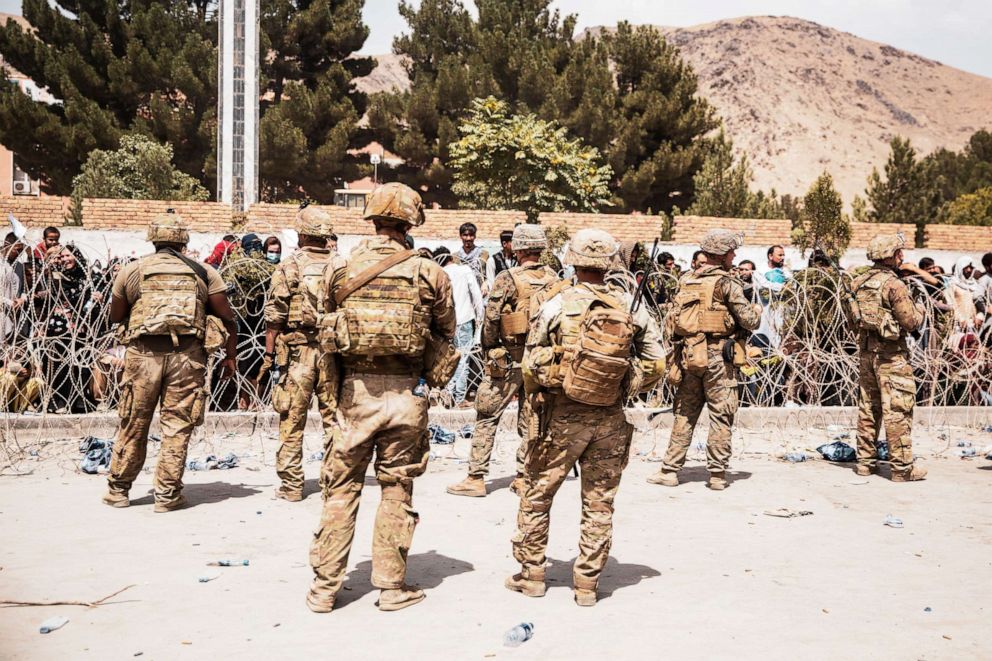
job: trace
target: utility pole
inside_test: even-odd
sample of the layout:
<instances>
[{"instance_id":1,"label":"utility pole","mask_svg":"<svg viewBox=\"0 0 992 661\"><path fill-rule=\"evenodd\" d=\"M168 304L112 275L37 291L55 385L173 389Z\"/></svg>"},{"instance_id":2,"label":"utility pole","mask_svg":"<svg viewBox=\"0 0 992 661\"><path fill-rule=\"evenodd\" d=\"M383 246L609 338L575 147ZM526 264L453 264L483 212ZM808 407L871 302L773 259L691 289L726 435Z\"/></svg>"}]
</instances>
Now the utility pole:
<instances>
[{"instance_id":1,"label":"utility pole","mask_svg":"<svg viewBox=\"0 0 992 661\"><path fill-rule=\"evenodd\" d=\"M259 0L220 0L218 20L219 30L218 86L217 199L240 212L247 211L258 199L259 35Z\"/></svg>"}]
</instances>

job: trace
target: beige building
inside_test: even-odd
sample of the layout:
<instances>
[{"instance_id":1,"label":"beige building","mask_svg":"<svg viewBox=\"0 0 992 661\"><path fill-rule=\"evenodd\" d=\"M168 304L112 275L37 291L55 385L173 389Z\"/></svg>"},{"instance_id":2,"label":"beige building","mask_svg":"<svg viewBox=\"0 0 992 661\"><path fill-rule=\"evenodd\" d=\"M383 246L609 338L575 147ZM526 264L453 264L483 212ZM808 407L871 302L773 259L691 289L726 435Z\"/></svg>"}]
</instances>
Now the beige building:
<instances>
[{"instance_id":1,"label":"beige building","mask_svg":"<svg viewBox=\"0 0 992 661\"><path fill-rule=\"evenodd\" d=\"M39 181L31 179L28 175L17 167L16 155L11 152L7 147L0 145L0 196L41 196ZM8 82L18 85L22 91L33 99L50 103L55 102L54 97L45 90L38 87L33 81L11 67L0 56L0 65ZM0 13L0 24L5 24L10 20L14 20L20 23L25 30L30 29L29 25L23 17L16 15Z\"/></svg>"}]
</instances>

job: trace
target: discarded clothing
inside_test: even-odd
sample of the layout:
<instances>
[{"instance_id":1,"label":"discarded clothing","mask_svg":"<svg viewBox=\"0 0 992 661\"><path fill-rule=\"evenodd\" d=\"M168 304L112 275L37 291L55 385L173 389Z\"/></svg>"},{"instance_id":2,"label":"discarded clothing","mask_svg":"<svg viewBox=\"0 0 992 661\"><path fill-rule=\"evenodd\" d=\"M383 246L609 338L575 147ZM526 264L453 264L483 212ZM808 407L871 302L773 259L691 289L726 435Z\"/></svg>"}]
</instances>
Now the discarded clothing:
<instances>
[{"instance_id":1,"label":"discarded clothing","mask_svg":"<svg viewBox=\"0 0 992 661\"><path fill-rule=\"evenodd\" d=\"M85 456L80 462L80 470L88 474L96 474L102 472L108 472L111 460L112 449L114 444L114 439L103 439L91 436L86 436L80 444L79 449Z\"/></svg>"},{"instance_id":2,"label":"discarded clothing","mask_svg":"<svg viewBox=\"0 0 992 661\"><path fill-rule=\"evenodd\" d=\"M430 444L446 445L453 444L456 436L455 433L443 428L436 424L431 423L428 427L428 429L430 436Z\"/></svg>"},{"instance_id":3,"label":"discarded clothing","mask_svg":"<svg viewBox=\"0 0 992 661\"><path fill-rule=\"evenodd\" d=\"M804 462L808 459L804 452L789 452L784 455L783 458L784 461L795 463Z\"/></svg>"},{"instance_id":4,"label":"discarded clothing","mask_svg":"<svg viewBox=\"0 0 992 661\"><path fill-rule=\"evenodd\" d=\"M239 459L234 453L230 453L219 460L215 455L209 455L203 460L192 460L187 463L187 469L193 471L213 470L214 469L224 470L237 467Z\"/></svg>"},{"instance_id":5,"label":"discarded clothing","mask_svg":"<svg viewBox=\"0 0 992 661\"><path fill-rule=\"evenodd\" d=\"M834 441L834 442L820 446L817 449L826 460L837 462L851 462L856 460L856 451L849 445L840 441Z\"/></svg>"}]
</instances>

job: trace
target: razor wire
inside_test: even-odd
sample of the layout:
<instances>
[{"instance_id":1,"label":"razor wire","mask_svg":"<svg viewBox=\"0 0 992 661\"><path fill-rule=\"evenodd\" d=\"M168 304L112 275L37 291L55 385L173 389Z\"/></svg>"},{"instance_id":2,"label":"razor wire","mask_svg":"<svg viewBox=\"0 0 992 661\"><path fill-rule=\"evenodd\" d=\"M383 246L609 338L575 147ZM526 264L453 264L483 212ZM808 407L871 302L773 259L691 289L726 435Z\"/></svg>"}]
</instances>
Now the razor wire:
<instances>
[{"instance_id":1,"label":"razor wire","mask_svg":"<svg viewBox=\"0 0 992 661\"><path fill-rule=\"evenodd\" d=\"M82 436L89 432L91 413L113 413L117 408L125 354L116 328L108 321L112 281L126 260L91 246L68 245L56 254L30 260L23 270L23 282L15 297L20 303L0 309L3 337L0 365L0 444L16 446L18 422L30 418L35 429L66 414L80 414L76 426ZM840 277L832 271L812 267L798 272L780 291L760 294L764 309L762 328L746 337L746 362L737 369L739 396L743 407L853 406L857 401L859 364L856 334L842 313ZM982 328L958 323L941 294L910 279L913 297L925 310L924 324L908 338L911 361L917 380L917 402L928 406L980 406L992 403L992 339ZM210 412L271 412L269 375L260 375L265 339L264 311L273 267L257 253L246 255L235 249L219 268L237 318L238 370L231 380L222 380L216 365L221 355L212 356L209 370ZM465 398L456 400L452 386L430 392L431 406L451 411L451 420L462 420L459 409L468 409L483 378L485 354L477 342L466 350ZM645 284L644 305L658 324L666 351L672 345L663 328L678 281L674 274L653 270ZM627 405L641 409L672 406L675 390L664 381L650 392L632 395ZM608 275L612 283L632 293L643 274L618 271ZM243 424L253 430L258 421Z\"/></svg>"}]
</instances>

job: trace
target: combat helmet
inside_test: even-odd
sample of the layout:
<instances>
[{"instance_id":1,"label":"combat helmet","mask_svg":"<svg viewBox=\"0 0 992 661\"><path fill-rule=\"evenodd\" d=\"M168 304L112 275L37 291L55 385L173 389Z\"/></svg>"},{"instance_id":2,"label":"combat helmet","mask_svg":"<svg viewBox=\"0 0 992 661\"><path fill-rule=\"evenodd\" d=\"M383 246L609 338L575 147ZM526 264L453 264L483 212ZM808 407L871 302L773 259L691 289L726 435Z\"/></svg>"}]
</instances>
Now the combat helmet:
<instances>
[{"instance_id":1,"label":"combat helmet","mask_svg":"<svg viewBox=\"0 0 992 661\"><path fill-rule=\"evenodd\" d=\"M607 271L610 267L613 257L617 254L619 247L615 239L607 232L597 229L583 229L576 233L570 242L565 258L565 263L574 267Z\"/></svg>"},{"instance_id":2,"label":"combat helmet","mask_svg":"<svg viewBox=\"0 0 992 661\"><path fill-rule=\"evenodd\" d=\"M905 243L903 237L898 234L879 234L872 238L867 247L867 258L873 261L881 261L894 256L897 251L905 247Z\"/></svg>"},{"instance_id":3,"label":"combat helmet","mask_svg":"<svg viewBox=\"0 0 992 661\"><path fill-rule=\"evenodd\" d=\"M721 229L715 229L707 232L700 244L700 249L705 253L717 256L721 256L737 249L741 246L741 239L739 235L729 230Z\"/></svg>"},{"instance_id":4,"label":"combat helmet","mask_svg":"<svg viewBox=\"0 0 992 661\"><path fill-rule=\"evenodd\" d=\"M379 186L372 191L367 198L363 214L363 220L382 220L400 222L416 227L424 224L425 218L422 200L420 195L410 187L400 183L393 182Z\"/></svg>"},{"instance_id":5,"label":"combat helmet","mask_svg":"<svg viewBox=\"0 0 992 661\"><path fill-rule=\"evenodd\" d=\"M296 216L294 228L299 235L304 235L311 236L322 239L328 239L334 232L332 221L330 215L325 211L319 208L312 206L306 206L299 210Z\"/></svg>"},{"instance_id":6,"label":"combat helmet","mask_svg":"<svg viewBox=\"0 0 992 661\"><path fill-rule=\"evenodd\" d=\"M169 243L185 245L189 240L189 233L187 224L171 207L163 214L157 215L148 226L146 240L152 243Z\"/></svg>"},{"instance_id":7,"label":"combat helmet","mask_svg":"<svg viewBox=\"0 0 992 661\"><path fill-rule=\"evenodd\" d=\"M547 246L547 240L544 228L537 224L523 223L517 225L513 231L511 247L511 251L536 251L545 249Z\"/></svg>"}]
</instances>

